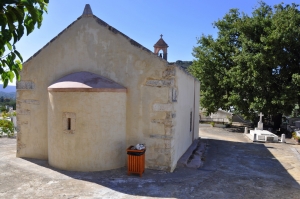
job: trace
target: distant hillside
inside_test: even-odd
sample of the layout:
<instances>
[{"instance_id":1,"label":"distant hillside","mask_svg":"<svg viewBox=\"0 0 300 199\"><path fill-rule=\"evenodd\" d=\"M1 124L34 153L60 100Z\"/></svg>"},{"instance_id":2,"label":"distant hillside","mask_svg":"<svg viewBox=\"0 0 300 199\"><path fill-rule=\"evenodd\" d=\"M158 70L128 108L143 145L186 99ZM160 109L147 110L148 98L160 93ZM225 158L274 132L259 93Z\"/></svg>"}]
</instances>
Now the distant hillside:
<instances>
[{"instance_id":1,"label":"distant hillside","mask_svg":"<svg viewBox=\"0 0 300 199\"><path fill-rule=\"evenodd\" d=\"M184 61L178 60L174 63L176 63L176 65L180 66L185 70L187 70L190 65L192 65L193 62L191 61Z\"/></svg>"},{"instance_id":2,"label":"distant hillside","mask_svg":"<svg viewBox=\"0 0 300 199\"><path fill-rule=\"evenodd\" d=\"M16 86L13 86L9 85L5 88L4 89L2 84L0 84L0 97L4 96L2 97L6 98L15 99L16 97Z\"/></svg>"},{"instance_id":3,"label":"distant hillside","mask_svg":"<svg viewBox=\"0 0 300 199\"><path fill-rule=\"evenodd\" d=\"M14 99L16 98L16 92L12 92L8 93L1 91L0 92L0 97L4 96L3 97L5 98Z\"/></svg>"},{"instance_id":4,"label":"distant hillside","mask_svg":"<svg viewBox=\"0 0 300 199\"><path fill-rule=\"evenodd\" d=\"M3 91L1 92L9 93L13 92L16 93L16 86L10 85L9 85L5 88L4 89L2 84L0 84L0 92Z\"/></svg>"}]
</instances>

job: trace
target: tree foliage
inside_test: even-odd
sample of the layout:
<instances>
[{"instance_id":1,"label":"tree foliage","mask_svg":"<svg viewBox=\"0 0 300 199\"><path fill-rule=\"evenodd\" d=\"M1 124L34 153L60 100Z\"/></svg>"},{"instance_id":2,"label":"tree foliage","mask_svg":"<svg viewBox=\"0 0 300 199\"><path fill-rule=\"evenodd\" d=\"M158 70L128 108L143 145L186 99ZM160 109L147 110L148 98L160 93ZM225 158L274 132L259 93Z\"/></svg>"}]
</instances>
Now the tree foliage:
<instances>
[{"instance_id":1,"label":"tree foliage","mask_svg":"<svg viewBox=\"0 0 300 199\"><path fill-rule=\"evenodd\" d=\"M3 82L3 87L7 87L8 81L12 82L15 76L19 81L20 79L19 73L22 68L22 64L23 60L21 55L16 49L15 45L22 37L24 35L25 29L28 36L34 29L36 25L39 29L43 19L42 14L47 11L47 7L49 0L0 0L0 25L1 27L0 32L0 70L1 78Z\"/></svg>"},{"instance_id":2,"label":"tree foliage","mask_svg":"<svg viewBox=\"0 0 300 199\"><path fill-rule=\"evenodd\" d=\"M271 115L275 115L279 113L290 113L295 105L300 102L300 20L300 12L296 4L287 5L281 4L272 7L260 1L259 6L254 9L251 16L240 12L236 9L232 9L221 19L213 24L219 30L217 39L210 35L207 36L203 35L198 39L198 46L193 49L193 55L196 59L193 64L188 70L198 78L201 83L201 93L200 102L202 107L207 109L208 113L214 112L220 108L224 110L229 110L234 106L234 110L249 118L253 117L256 111Z\"/></svg>"},{"instance_id":3,"label":"tree foliage","mask_svg":"<svg viewBox=\"0 0 300 199\"><path fill-rule=\"evenodd\" d=\"M10 121L6 119L0 119L0 137L3 137L1 136L6 135L8 137L13 137L14 135L14 126L13 122Z\"/></svg>"}]
</instances>

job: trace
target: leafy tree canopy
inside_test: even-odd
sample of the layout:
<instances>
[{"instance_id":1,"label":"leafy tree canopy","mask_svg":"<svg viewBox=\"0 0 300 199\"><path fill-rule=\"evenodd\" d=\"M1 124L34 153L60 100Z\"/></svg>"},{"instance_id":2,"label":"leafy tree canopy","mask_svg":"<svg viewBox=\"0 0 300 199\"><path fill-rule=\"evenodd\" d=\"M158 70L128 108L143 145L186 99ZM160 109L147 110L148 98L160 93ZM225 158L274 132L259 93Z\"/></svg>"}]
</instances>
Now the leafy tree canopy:
<instances>
[{"instance_id":1,"label":"leafy tree canopy","mask_svg":"<svg viewBox=\"0 0 300 199\"><path fill-rule=\"evenodd\" d=\"M249 118L253 118L256 112L263 112L264 114L275 115L279 113L290 113L295 105L300 103L300 12L296 4L287 5L281 4L272 7L261 1L258 7L254 9L251 16L243 13L240 13L238 9L232 9L221 19L213 24L219 30L217 38L203 35L198 39L198 46L193 49L193 55L196 59L189 70L201 83L201 92L200 103L203 108L206 108L208 113L214 112L220 108L224 110L229 110L233 107L236 112L240 113Z\"/></svg>"},{"instance_id":2,"label":"leafy tree canopy","mask_svg":"<svg viewBox=\"0 0 300 199\"><path fill-rule=\"evenodd\" d=\"M19 81L20 79L19 73L22 68L22 64L23 60L21 55L16 49L15 45L22 37L26 29L27 36L34 30L36 24L39 29L43 19L42 14L47 11L47 6L50 0L0 0L0 58L0 72L1 78L3 82L3 87L7 87L8 81L12 82L15 76Z\"/></svg>"}]
</instances>

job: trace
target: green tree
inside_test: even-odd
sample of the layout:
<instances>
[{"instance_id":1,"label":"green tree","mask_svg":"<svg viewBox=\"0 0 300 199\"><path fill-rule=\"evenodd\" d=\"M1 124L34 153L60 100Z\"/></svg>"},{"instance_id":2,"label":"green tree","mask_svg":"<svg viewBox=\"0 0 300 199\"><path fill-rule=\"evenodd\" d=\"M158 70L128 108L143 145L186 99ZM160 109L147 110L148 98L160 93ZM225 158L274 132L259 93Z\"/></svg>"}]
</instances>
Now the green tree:
<instances>
[{"instance_id":1,"label":"green tree","mask_svg":"<svg viewBox=\"0 0 300 199\"><path fill-rule=\"evenodd\" d=\"M193 55L196 59L193 64L189 69L192 74L198 78L201 83L201 92L200 103L203 108L206 108L208 113L214 112L220 108L227 110L234 108L235 111L253 119L257 112L262 112L269 115L276 115L282 113L290 113L296 104L300 102L300 96L299 92L300 86L300 14L297 4L286 5L282 4L276 5L272 7L260 1L259 6L254 9L251 16L240 12L236 9L232 9L221 19L213 24L219 30L217 39L210 35L207 36L203 35L198 39L198 46L193 49Z\"/></svg>"},{"instance_id":2,"label":"green tree","mask_svg":"<svg viewBox=\"0 0 300 199\"><path fill-rule=\"evenodd\" d=\"M1 119L0 122L0 137L4 135L5 133L7 136L8 137L13 137L14 135L14 126L13 122L9 121L5 119Z\"/></svg>"},{"instance_id":3,"label":"green tree","mask_svg":"<svg viewBox=\"0 0 300 199\"><path fill-rule=\"evenodd\" d=\"M21 55L16 49L15 45L22 37L26 28L27 36L33 31L36 25L40 28L43 18L42 16L44 12L47 12L47 6L50 0L0 0L0 24L1 28L0 33L0 72L1 78L3 82L3 87L7 87L8 81L12 82L15 76L19 81L20 79L19 73L22 68L22 64L23 60Z\"/></svg>"}]
</instances>

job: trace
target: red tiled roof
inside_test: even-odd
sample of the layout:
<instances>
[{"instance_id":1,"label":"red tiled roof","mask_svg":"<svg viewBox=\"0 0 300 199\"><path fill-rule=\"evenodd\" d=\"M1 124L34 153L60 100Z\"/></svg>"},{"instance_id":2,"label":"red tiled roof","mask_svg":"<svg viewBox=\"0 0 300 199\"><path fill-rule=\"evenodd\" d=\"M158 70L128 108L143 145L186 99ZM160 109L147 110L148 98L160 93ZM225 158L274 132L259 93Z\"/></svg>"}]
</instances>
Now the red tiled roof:
<instances>
[{"instance_id":1,"label":"red tiled roof","mask_svg":"<svg viewBox=\"0 0 300 199\"><path fill-rule=\"evenodd\" d=\"M168 47L168 44L161 38L156 42L157 43L153 46L159 48L163 48Z\"/></svg>"}]
</instances>

